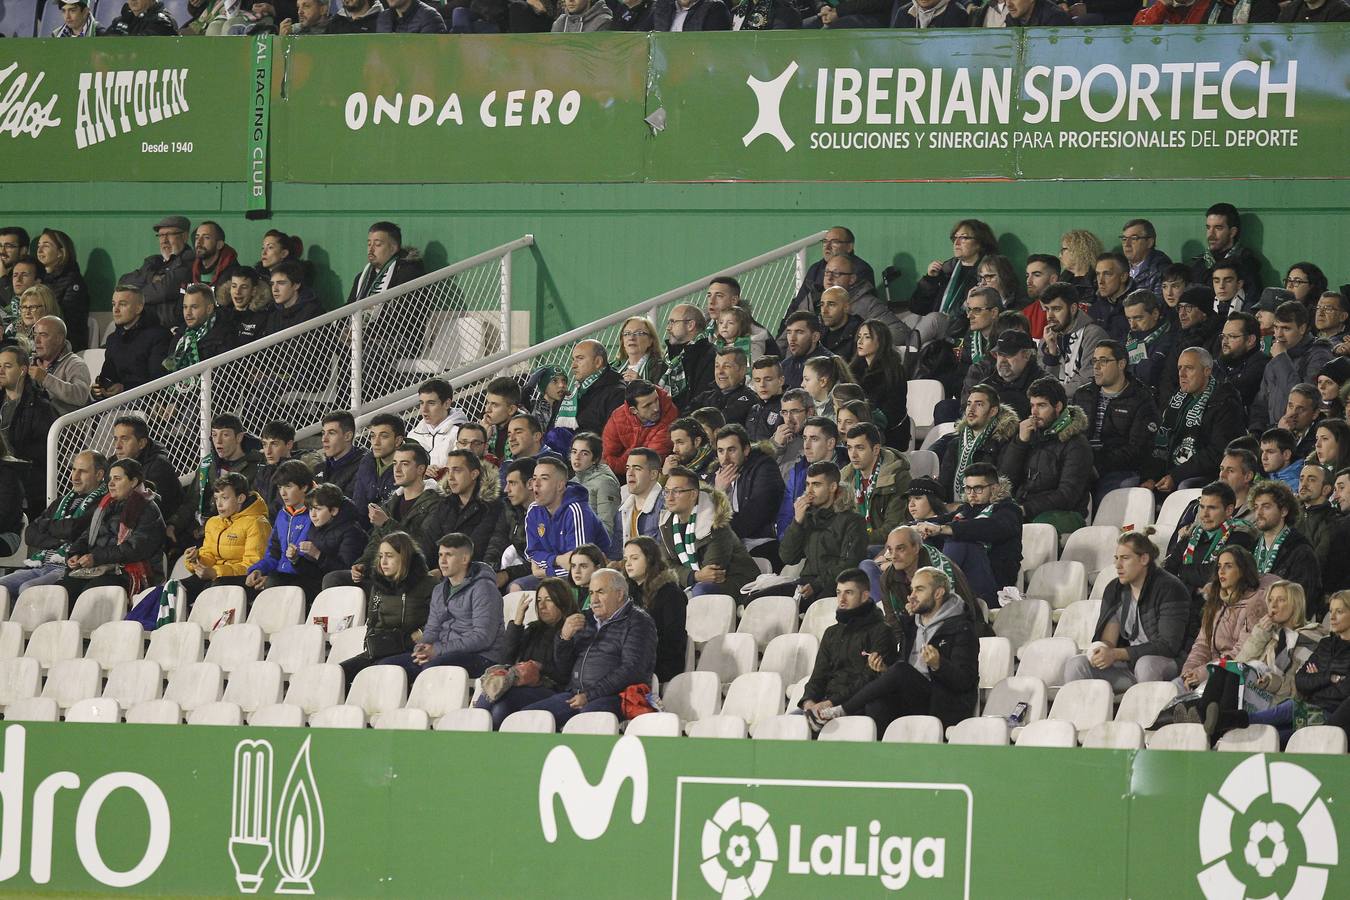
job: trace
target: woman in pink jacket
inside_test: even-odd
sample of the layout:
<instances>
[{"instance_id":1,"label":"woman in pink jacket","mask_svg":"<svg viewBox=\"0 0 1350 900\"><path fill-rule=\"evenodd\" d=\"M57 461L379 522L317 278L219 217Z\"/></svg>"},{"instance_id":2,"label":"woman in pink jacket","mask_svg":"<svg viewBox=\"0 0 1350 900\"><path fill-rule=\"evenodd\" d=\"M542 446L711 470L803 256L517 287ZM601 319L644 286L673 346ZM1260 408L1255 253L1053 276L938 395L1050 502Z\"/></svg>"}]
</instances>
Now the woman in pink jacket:
<instances>
[{"instance_id":1,"label":"woman in pink jacket","mask_svg":"<svg viewBox=\"0 0 1350 900\"><path fill-rule=\"evenodd\" d=\"M1274 578L1262 580L1251 552L1240 546L1228 546L1220 553L1211 582L1205 589L1206 599L1199 633L1182 667L1180 677L1186 688L1196 689L1208 679L1208 664L1222 657L1235 658L1256 625L1267 613L1266 593Z\"/></svg>"}]
</instances>

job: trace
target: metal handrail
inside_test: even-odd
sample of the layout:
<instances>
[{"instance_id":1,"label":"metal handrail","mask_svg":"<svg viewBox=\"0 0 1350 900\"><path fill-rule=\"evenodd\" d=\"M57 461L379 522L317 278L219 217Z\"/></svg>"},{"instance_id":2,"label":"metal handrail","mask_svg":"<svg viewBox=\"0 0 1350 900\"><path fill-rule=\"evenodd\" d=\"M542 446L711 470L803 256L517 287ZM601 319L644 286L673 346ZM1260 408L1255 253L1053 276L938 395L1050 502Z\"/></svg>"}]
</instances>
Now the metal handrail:
<instances>
[{"instance_id":1,"label":"metal handrail","mask_svg":"<svg viewBox=\"0 0 1350 900\"><path fill-rule=\"evenodd\" d=\"M53 424L47 436L47 493L49 501L57 495L60 437L65 429L75 424L113 411L144 397L193 378L202 377L209 392L210 371L291 339L326 327L336 322L356 317L360 313L499 258L509 260L511 252L534 245L534 235L526 234L519 238L484 251L390 289L322 314L309 320L150 381L61 416ZM508 274L502 281L503 290L510 290L510 279ZM503 330L504 341L509 331Z\"/></svg>"}]
</instances>

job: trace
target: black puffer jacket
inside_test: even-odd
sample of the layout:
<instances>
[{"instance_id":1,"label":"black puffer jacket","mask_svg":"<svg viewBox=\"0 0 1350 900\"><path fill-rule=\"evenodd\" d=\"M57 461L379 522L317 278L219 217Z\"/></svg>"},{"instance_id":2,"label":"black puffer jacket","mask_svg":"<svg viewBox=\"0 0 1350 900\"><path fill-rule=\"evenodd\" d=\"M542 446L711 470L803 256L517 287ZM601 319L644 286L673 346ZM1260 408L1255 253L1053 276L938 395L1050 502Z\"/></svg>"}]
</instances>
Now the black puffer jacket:
<instances>
[{"instance_id":1,"label":"black puffer jacket","mask_svg":"<svg viewBox=\"0 0 1350 900\"><path fill-rule=\"evenodd\" d=\"M560 630L554 644L558 668L571 670L568 690L585 693L589 701L616 695L630 685L648 683L653 673L658 639L656 626L648 613L630 599L604 627L598 629L593 607L582 612L586 625L569 640L563 640Z\"/></svg>"},{"instance_id":2,"label":"black puffer jacket","mask_svg":"<svg viewBox=\"0 0 1350 900\"><path fill-rule=\"evenodd\" d=\"M1300 696L1329 713L1333 712L1350 698L1350 642L1333 633L1320 641L1310 657L1295 675L1295 684ZM1341 676L1333 683L1332 676ZM1309 668L1315 668L1316 672L1310 672Z\"/></svg>"},{"instance_id":3,"label":"black puffer jacket","mask_svg":"<svg viewBox=\"0 0 1350 900\"><path fill-rule=\"evenodd\" d=\"M540 664L541 686L560 689L566 685L570 674L566 668L559 668L554 650L559 628L538 620L522 626L511 621L506 624L503 663L509 665L525 661L533 661Z\"/></svg>"},{"instance_id":4,"label":"black puffer jacket","mask_svg":"<svg viewBox=\"0 0 1350 900\"><path fill-rule=\"evenodd\" d=\"M308 533L308 540L313 543L320 553L317 560L302 554L295 559L295 567L303 575L320 577L331 572L348 570L360 557L366 544L367 536L361 525L363 519L352 501L344 499L337 515L322 527L311 527Z\"/></svg>"},{"instance_id":5,"label":"black puffer jacket","mask_svg":"<svg viewBox=\"0 0 1350 900\"><path fill-rule=\"evenodd\" d=\"M947 523L952 529L952 539L987 544L991 567L999 588L1016 583L1022 557L1022 536L1023 514L1021 508L1012 500L1003 498L995 501L988 516L980 516L984 508L976 509L969 504L962 504Z\"/></svg>"},{"instance_id":6,"label":"black puffer jacket","mask_svg":"<svg viewBox=\"0 0 1350 900\"><path fill-rule=\"evenodd\" d=\"M72 265L61 272L47 275L43 281L51 290L61 310L61 316L67 328L67 338L75 352L89 348L88 320L90 299L88 287L77 265Z\"/></svg>"},{"instance_id":7,"label":"black puffer jacket","mask_svg":"<svg viewBox=\"0 0 1350 900\"><path fill-rule=\"evenodd\" d=\"M162 3L155 0L144 12L138 15L132 12L129 6L124 4L118 17L113 20L106 33L107 36L173 36L179 33L175 21L165 9Z\"/></svg>"},{"instance_id":8,"label":"black puffer jacket","mask_svg":"<svg viewBox=\"0 0 1350 900\"><path fill-rule=\"evenodd\" d=\"M439 573L430 573L424 556L417 550L409 561L407 574L399 582L393 582L378 571L377 567L371 570L367 618L368 626L367 636L368 646L371 631L395 635L401 644L401 652L410 651L414 645L413 634L424 627L427 621L431 594L440 579Z\"/></svg>"},{"instance_id":9,"label":"black puffer jacket","mask_svg":"<svg viewBox=\"0 0 1350 900\"><path fill-rule=\"evenodd\" d=\"M731 528L742 540L776 537L776 522L785 487L781 473L774 459L757 446L752 446L733 488L736 495L736 510L731 521Z\"/></svg>"},{"instance_id":10,"label":"black puffer jacket","mask_svg":"<svg viewBox=\"0 0 1350 900\"><path fill-rule=\"evenodd\" d=\"M36 518L45 508L47 441L48 433L57 416L47 392L31 378L24 376L23 390L12 415L6 434L13 457L29 462L24 477L27 513L30 519ZM1 406L10 402L0 393Z\"/></svg>"},{"instance_id":11,"label":"black puffer jacket","mask_svg":"<svg viewBox=\"0 0 1350 900\"><path fill-rule=\"evenodd\" d=\"M158 496L161 514L167 522L175 516L184 499L184 490L174 466L163 449L151 439L145 447L135 458L142 468L144 481L151 486Z\"/></svg>"},{"instance_id":12,"label":"black puffer jacket","mask_svg":"<svg viewBox=\"0 0 1350 900\"><path fill-rule=\"evenodd\" d=\"M1085 384L1074 394L1073 403L1085 413L1088 425L1086 433L1093 452L1094 465L1098 474L1122 471L1141 472L1148 461L1159 418L1157 405L1150 390L1138 380L1130 379L1125 388L1117 396L1106 399L1106 408L1099 433L1095 433L1099 406L1102 396L1100 387L1094 383Z\"/></svg>"},{"instance_id":13,"label":"black puffer jacket","mask_svg":"<svg viewBox=\"0 0 1350 900\"><path fill-rule=\"evenodd\" d=\"M960 613L939 621L926 644L937 649L941 661L937 669L930 671L931 694L930 699L930 714L940 718L945 726L953 725L974 715L979 681L979 641L971 618L963 608ZM912 655L918 629L915 617L902 614L899 618L899 658L904 664ZM966 604L958 596L947 602Z\"/></svg>"},{"instance_id":14,"label":"black puffer jacket","mask_svg":"<svg viewBox=\"0 0 1350 900\"><path fill-rule=\"evenodd\" d=\"M507 573L508 577L514 579L531 573L531 567L528 562L507 567L503 569L500 565L502 556L508 547L514 547L521 559L525 559L526 542L525 521L526 507L516 507L505 496L496 501L499 508L496 518L493 532L482 560L494 568Z\"/></svg>"},{"instance_id":15,"label":"black puffer jacket","mask_svg":"<svg viewBox=\"0 0 1350 900\"><path fill-rule=\"evenodd\" d=\"M1014 487L1014 496L1022 506L1026 517L1031 520L1045 512L1077 512L1086 516L1088 500L1093 479L1093 453L1086 436L1087 418L1078 406L1068 405L1069 420L1067 426L1057 434L1039 429L1027 443L1015 436L1002 453L1000 469L1009 476Z\"/></svg>"},{"instance_id":16,"label":"black puffer jacket","mask_svg":"<svg viewBox=\"0 0 1350 900\"><path fill-rule=\"evenodd\" d=\"M879 608L872 602L854 609L836 612L837 620L823 635L812 673L805 686L802 701L828 700L840 705L877 676L867 665L866 654L874 652L880 654L888 666L897 659L896 643Z\"/></svg>"},{"instance_id":17,"label":"black puffer jacket","mask_svg":"<svg viewBox=\"0 0 1350 900\"><path fill-rule=\"evenodd\" d=\"M1154 447L1144 473L1147 478L1157 479L1169 473L1176 484L1193 477L1212 477L1217 471L1228 443L1244 433L1245 414L1235 391L1228 383L1217 381L1198 424L1193 428L1186 425L1184 402L1175 408L1171 404L1172 394L1161 399L1159 428L1170 436L1167 448ZM1187 436L1194 437L1194 451L1182 461L1173 459Z\"/></svg>"}]
</instances>

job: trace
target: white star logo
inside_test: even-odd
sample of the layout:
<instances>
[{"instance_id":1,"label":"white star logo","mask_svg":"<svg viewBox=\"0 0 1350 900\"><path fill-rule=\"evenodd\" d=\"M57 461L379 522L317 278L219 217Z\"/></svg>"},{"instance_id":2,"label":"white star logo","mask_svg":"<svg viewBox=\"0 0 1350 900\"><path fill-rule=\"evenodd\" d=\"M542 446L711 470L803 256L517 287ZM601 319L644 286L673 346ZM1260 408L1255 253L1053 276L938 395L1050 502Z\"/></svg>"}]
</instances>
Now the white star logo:
<instances>
[{"instance_id":1,"label":"white star logo","mask_svg":"<svg viewBox=\"0 0 1350 900\"><path fill-rule=\"evenodd\" d=\"M779 76L769 81L762 81L752 76L747 77L746 82L756 96L759 106L758 116L754 125L742 138L743 144L748 147L758 136L765 135L776 138L786 152L796 146L783 127L780 108L783 95L789 82L798 69L797 63L793 60Z\"/></svg>"}]
</instances>

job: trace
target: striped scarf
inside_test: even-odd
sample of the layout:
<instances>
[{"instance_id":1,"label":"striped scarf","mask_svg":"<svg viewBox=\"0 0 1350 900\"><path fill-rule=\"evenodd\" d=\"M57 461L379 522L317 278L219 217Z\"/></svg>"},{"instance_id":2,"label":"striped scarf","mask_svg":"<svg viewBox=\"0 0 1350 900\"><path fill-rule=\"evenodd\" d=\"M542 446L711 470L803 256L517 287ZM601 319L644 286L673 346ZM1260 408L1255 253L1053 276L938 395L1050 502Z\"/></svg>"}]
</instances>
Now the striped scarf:
<instances>
[{"instance_id":1,"label":"striped scarf","mask_svg":"<svg viewBox=\"0 0 1350 900\"><path fill-rule=\"evenodd\" d=\"M700 567L696 556L695 537L696 511L691 513L687 523L682 526L672 517L671 521L672 537L677 557L679 562L697 573Z\"/></svg>"},{"instance_id":2,"label":"striped scarf","mask_svg":"<svg viewBox=\"0 0 1350 900\"><path fill-rule=\"evenodd\" d=\"M57 521L81 517L92 507L100 503L107 493L106 485L101 484L88 494L81 495L72 490L65 491L52 514L52 520ZM64 563L69 549L69 541L57 548L35 551L29 555L26 565L30 567L36 567L47 564Z\"/></svg>"}]
</instances>

